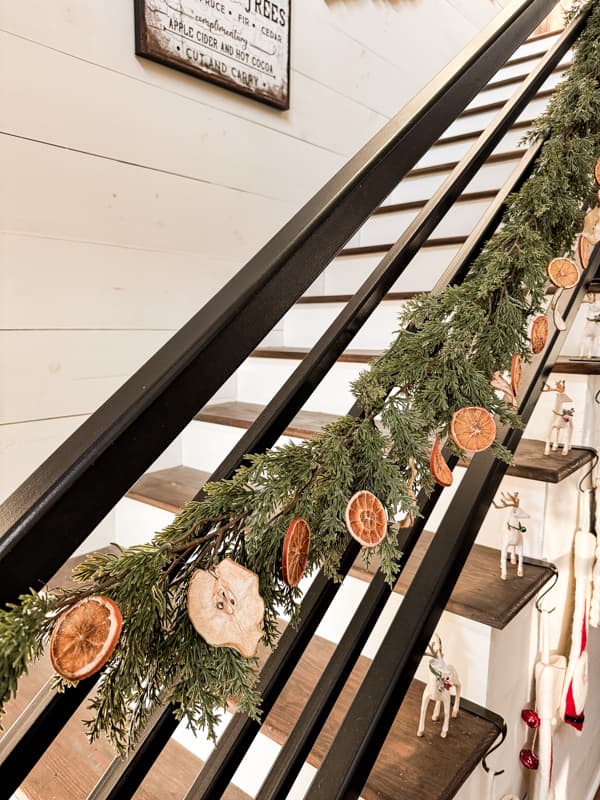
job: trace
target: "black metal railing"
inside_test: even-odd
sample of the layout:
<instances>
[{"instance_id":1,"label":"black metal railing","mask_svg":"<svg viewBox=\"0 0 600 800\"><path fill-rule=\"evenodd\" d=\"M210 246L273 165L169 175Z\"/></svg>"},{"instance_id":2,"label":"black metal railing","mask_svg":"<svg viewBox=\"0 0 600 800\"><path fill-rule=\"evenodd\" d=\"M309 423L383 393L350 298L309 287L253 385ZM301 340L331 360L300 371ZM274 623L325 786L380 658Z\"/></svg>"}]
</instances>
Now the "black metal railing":
<instances>
[{"instance_id":1,"label":"black metal railing","mask_svg":"<svg viewBox=\"0 0 600 800\"><path fill-rule=\"evenodd\" d=\"M481 38L363 149L192 321L120 390L0 508L0 523L6 532L0 543L0 568L9 576L0 599L6 603L29 586L45 582L129 487L240 364L424 152L554 5L546 0L531 0L511 5L485 38ZM478 142L414 221L213 477L228 477L246 454L272 445L403 270L576 37L582 18L574 23ZM268 712L338 589L319 574L305 597L300 630L284 633L277 650L264 667L261 678L264 709ZM93 680L44 705L46 727L33 714L0 767L0 780L7 789L16 787L93 684ZM168 708L149 729L138 751L125 763L116 762L93 792L93 798L130 798L177 725ZM187 797L220 797L259 727L238 715L230 725ZM501 196L445 274L440 285L462 280L472 258L497 225L505 195ZM375 614L387 589L377 577L366 615ZM512 190L528 175L535 152L531 150L511 180ZM343 555L341 572L346 575L359 550L354 542ZM351 656L339 659L340 676L352 662L362 631L347 648ZM369 762L360 752L350 792L358 785ZM403 543L405 553L412 549L422 526L421 520ZM420 616L425 632L433 619L427 608ZM42 544L53 529L53 553ZM313 722L303 732L309 739L319 727ZM323 776L334 775L328 760L323 765ZM403 676L413 663L403 659ZM297 756L289 768L290 777L299 762ZM453 573L444 577L443 591L453 577ZM415 640L418 649L425 633ZM463 550L457 549L458 565Z\"/></svg>"}]
</instances>

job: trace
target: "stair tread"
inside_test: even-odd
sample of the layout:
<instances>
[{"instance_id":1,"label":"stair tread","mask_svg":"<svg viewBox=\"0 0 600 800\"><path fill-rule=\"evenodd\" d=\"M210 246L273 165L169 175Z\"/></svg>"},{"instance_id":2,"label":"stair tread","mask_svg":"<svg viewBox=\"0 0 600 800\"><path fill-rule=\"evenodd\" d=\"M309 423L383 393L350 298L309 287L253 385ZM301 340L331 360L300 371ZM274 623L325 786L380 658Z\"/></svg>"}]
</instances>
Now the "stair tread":
<instances>
[{"instance_id":1,"label":"stair tread","mask_svg":"<svg viewBox=\"0 0 600 800\"><path fill-rule=\"evenodd\" d=\"M492 102L487 104L466 109L456 118L459 119L485 112L498 110L504 106L508 101L509 99ZM554 91L553 89L547 89L536 93L532 100L544 99L551 97Z\"/></svg>"},{"instance_id":2,"label":"stair tread","mask_svg":"<svg viewBox=\"0 0 600 800\"><path fill-rule=\"evenodd\" d=\"M410 210L418 209L424 207L429 199L421 199L423 200L408 201L400 203L381 205L373 212L373 216ZM497 194L497 190L483 190L478 192L474 192L462 193L456 200L454 205L486 199L492 200Z\"/></svg>"},{"instance_id":3,"label":"stair tread","mask_svg":"<svg viewBox=\"0 0 600 800\"><path fill-rule=\"evenodd\" d=\"M424 791L431 798L450 798L477 765L498 734L498 730L492 723L464 709L452 722L446 741L439 736L440 724L427 720L424 738L417 738L416 733L423 683L414 680L361 796L368 800L397 800L398 779L402 780L403 797L409 800L421 800ZM74 800L87 795L113 759L113 750L105 739L88 744L80 719L87 715L81 707L22 785L21 794L28 800ZM310 694L333 652L336 645L320 637L314 637L260 731L279 744L284 744L302 709L303 702ZM136 800L176 800L189 788L203 765L202 761L172 738L136 793ZM371 662L361 656L307 761L314 766L319 766ZM53 673L49 663L45 657L32 666L28 675L21 681L17 698L9 703L4 721L7 729ZM69 560L50 584L61 582L85 556L80 556ZM225 800L249 800L249 796L231 784L224 794ZM432 758L436 764L436 771L431 770Z\"/></svg>"},{"instance_id":4,"label":"stair tread","mask_svg":"<svg viewBox=\"0 0 600 800\"><path fill-rule=\"evenodd\" d=\"M507 469L507 474L512 476L557 484L592 460L593 452L590 448L574 447L564 457L559 450L544 457L544 443L539 440L523 438L516 451L514 463ZM264 408L261 404L233 402L223 404L207 405L194 419L237 427L249 428ZM324 424L335 421L336 415L307 411L302 411L284 431L284 435L306 438L314 438L319 432ZM154 479L170 482L169 476L165 475ZM160 487L163 495L167 494L168 489ZM156 476L160 473L149 473Z\"/></svg>"},{"instance_id":5,"label":"stair tread","mask_svg":"<svg viewBox=\"0 0 600 800\"><path fill-rule=\"evenodd\" d=\"M251 352L251 357L262 358L271 358L301 360L311 351L308 348L284 346L262 346ZM337 361L359 363L368 363L381 355L383 350L362 349L346 350Z\"/></svg>"},{"instance_id":6,"label":"stair tread","mask_svg":"<svg viewBox=\"0 0 600 800\"><path fill-rule=\"evenodd\" d=\"M506 581L500 578L500 550L475 543L446 607L447 611L497 629L503 629L537 593L540 589L554 575L552 567L538 564L525 564L523 577L517 577L515 568L509 567ZM421 535L394 588L394 592L404 596L435 534L425 530ZM378 561L373 558L368 568L360 555L350 571L351 575L362 580L370 580L378 567Z\"/></svg>"},{"instance_id":7,"label":"stair tread","mask_svg":"<svg viewBox=\"0 0 600 800\"><path fill-rule=\"evenodd\" d=\"M235 401L206 405L194 418L194 420L247 429L251 426L266 406L258 404ZM322 429L325 425L339 420L339 415L318 412L300 411L285 430L285 435L302 438L314 438Z\"/></svg>"},{"instance_id":8,"label":"stair tread","mask_svg":"<svg viewBox=\"0 0 600 800\"><path fill-rule=\"evenodd\" d=\"M86 700L64 728L22 784L17 797L24 800L77 800L88 795L115 756L114 749L103 737L91 744L87 740L81 720L90 718ZM177 800L182 797L192 784L204 762L172 738L145 777L135 796L137 800ZM6 731L53 674L48 658L45 656L31 666L27 675L21 679L17 696L7 704L3 725ZM49 584L53 585L64 585L73 568L86 556L79 556L69 560ZM223 796L229 800L250 800L249 796L234 786L230 786Z\"/></svg>"},{"instance_id":9,"label":"stair tread","mask_svg":"<svg viewBox=\"0 0 600 800\"><path fill-rule=\"evenodd\" d=\"M412 178L430 174L434 174L438 172L449 172L458 165L459 161L455 160L447 162L421 167L416 167L406 174L405 178ZM491 164L500 163L521 158L525 154L526 149L521 148L493 154L487 158L483 166Z\"/></svg>"},{"instance_id":10,"label":"stair tread","mask_svg":"<svg viewBox=\"0 0 600 800\"><path fill-rule=\"evenodd\" d=\"M336 257L350 257L360 255L376 254L388 252L393 246L394 242L389 243L375 244L345 248L338 253ZM444 247L451 246L460 246L466 242L467 238L465 235L457 236L437 237L428 239L420 246L423 248Z\"/></svg>"},{"instance_id":11,"label":"stair tread","mask_svg":"<svg viewBox=\"0 0 600 800\"><path fill-rule=\"evenodd\" d=\"M296 304L334 303L347 303L355 296L352 294L339 294L337 295L305 295L298 300ZM380 302L401 301L410 299L424 292L410 291L404 292L392 292L385 295Z\"/></svg>"},{"instance_id":12,"label":"stair tread","mask_svg":"<svg viewBox=\"0 0 600 800\"><path fill-rule=\"evenodd\" d=\"M141 501L174 513L177 513L184 504L193 498L210 476L210 473L181 465L146 473L136 482L126 494L128 498Z\"/></svg>"},{"instance_id":13,"label":"stair tread","mask_svg":"<svg viewBox=\"0 0 600 800\"><path fill-rule=\"evenodd\" d=\"M403 800L421 800L426 797L436 800L452 797L471 772L479 763L498 734L498 730L493 723L462 708L457 718L451 720L447 739L440 738L441 722L427 721L423 738L416 737L423 684L415 679L411 685L384 745L360 795L367 800L397 800L400 783ZM305 653L262 726L262 731L281 745L286 741L300 714L305 701L309 696L335 649L335 644L319 637L313 637ZM311 765L319 767L371 663L368 658L361 655L307 760Z\"/></svg>"},{"instance_id":14,"label":"stair tread","mask_svg":"<svg viewBox=\"0 0 600 800\"><path fill-rule=\"evenodd\" d=\"M309 354L311 348L305 347L278 345L280 346L262 346L256 349L251 353L250 357L301 360ZM599 359L579 359L572 357L568 359L564 358L556 362L551 371L556 372L569 372L587 374L597 374ZM356 363L369 363L380 356L384 351L380 349L361 349L357 348L344 351L337 361ZM340 295L344 298L349 296Z\"/></svg>"},{"instance_id":15,"label":"stair tread","mask_svg":"<svg viewBox=\"0 0 600 800\"><path fill-rule=\"evenodd\" d=\"M529 77L530 72L525 72L520 75L504 78L488 83L481 91L481 93L485 93L485 91L519 83L523 81ZM550 74L553 74L563 72L568 68L569 64L559 64L554 67Z\"/></svg>"},{"instance_id":16,"label":"stair tread","mask_svg":"<svg viewBox=\"0 0 600 800\"><path fill-rule=\"evenodd\" d=\"M569 374L592 375L600 375L600 358L578 358L574 357L564 357L555 363L553 370L555 372Z\"/></svg>"},{"instance_id":17,"label":"stair tread","mask_svg":"<svg viewBox=\"0 0 600 800\"><path fill-rule=\"evenodd\" d=\"M544 441L523 438L519 444L515 456L515 461L508 469L506 475L549 483L559 483L593 460L595 452L590 448L574 446L568 454L563 456L560 450L544 456Z\"/></svg>"}]
</instances>

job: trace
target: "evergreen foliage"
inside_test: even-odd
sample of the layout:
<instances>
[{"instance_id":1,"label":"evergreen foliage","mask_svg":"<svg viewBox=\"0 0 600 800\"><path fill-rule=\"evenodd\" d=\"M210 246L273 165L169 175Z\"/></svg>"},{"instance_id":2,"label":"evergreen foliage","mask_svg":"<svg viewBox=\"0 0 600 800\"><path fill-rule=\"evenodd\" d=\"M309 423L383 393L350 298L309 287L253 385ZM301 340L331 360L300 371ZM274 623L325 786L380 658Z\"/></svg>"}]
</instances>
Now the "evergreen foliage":
<instances>
[{"instance_id":1,"label":"evergreen foliage","mask_svg":"<svg viewBox=\"0 0 600 800\"><path fill-rule=\"evenodd\" d=\"M235 697L241 710L258 718L255 664L232 649L211 647L194 631L186 612L187 584L196 568L206 569L228 556L257 573L265 608L265 642L272 646L276 643L278 614L297 615L300 592L283 584L280 565L282 541L291 518L304 516L313 532L308 569L322 568L334 580L347 537L344 519L345 506L354 492L366 488L382 500L392 520L414 508L408 463L414 461L419 488L432 490L429 459L432 436L446 437L453 412L466 405L484 406L502 422L519 426L519 419L489 384L493 372L509 370L513 353L528 357L527 325L531 315L543 310L547 263L551 258L570 253L575 234L582 228L584 211L593 201L593 168L600 151L600 2L590 0L591 16L578 42L572 67L528 139L546 138L536 169L521 190L509 199L502 226L478 257L464 283L436 295L420 295L407 304L399 319L399 334L387 351L353 383L353 392L365 413L361 420L347 416L326 427L317 439L248 456L231 480L206 485L203 500L188 503L170 525L145 544L116 553L95 553L75 570L77 589L28 594L0 613L0 704L14 695L19 677L27 671L27 663L41 655L57 614L84 596L103 593L117 601L125 618L121 638L98 683L88 727L91 739L105 732L122 755L131 748L156 707L173 702L178 716L211 734L229 698ZM395 579L399 555L395 529L391 521L388 536L377 549L388 581ZM510 457L496 445L497 456Z\"/></svg>"}]
</instances>

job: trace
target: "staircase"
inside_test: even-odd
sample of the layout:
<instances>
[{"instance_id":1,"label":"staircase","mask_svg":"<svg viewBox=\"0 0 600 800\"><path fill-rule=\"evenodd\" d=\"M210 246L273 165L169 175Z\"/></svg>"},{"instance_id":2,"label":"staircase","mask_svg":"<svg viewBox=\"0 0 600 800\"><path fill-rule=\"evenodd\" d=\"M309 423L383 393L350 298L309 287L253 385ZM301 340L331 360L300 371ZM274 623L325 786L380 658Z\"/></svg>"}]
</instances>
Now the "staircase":
<instances>
[{"instance_id":1,"label":"staircase","mask_svg":"<svg viewBox=\"0 0 600 800\"><path fill-rule=\"evenodd\" d=\"M320 576L305 578L300 586L307 599L307 624L298 637L308 645L286 682L263 652L266 679L279 685L259 732L238 718L224 731L235 710L225 713L219 749L180 726L157 719L158 739L148 739L128 765L113 760L107 743L86 744L79 709L15 791L19 800L131 797L149 800L201 797L216 798L333 797L327 781L311 785L369 669L385 648L386 632L433 542L454 497L470 483L468 463L455 467L455 484L425 509L426 531L405 538L406 564L393 591L385 593L374 562L367 567L360 557L348 556L348 574L339 590L324 588ZM522 791L525 778L517 760L524 735L518 714L527 700L536 649L531 647L536 594L562 569L556 596L563 599L568 593L571 528L550 541L544 534L561 514L574 513L575 487L595 453L589 446L575 447L568 456L542 456L547 408L542 396L501 487L521 492L526 505L540 511L538 536L528 539L525 577L499 581L498 523L493 511L483 520L478 538L452 591L438 626L449 659L459 669L466 698L446 740L439 737L439 723L428 722L424 739L416 739L419 703L428 668L421 662L397 713L391 712L390 731L372 763L340 797L360 797L417 800L424 798L478 800L487 796L487 777L479 765L500 738L505 745L490 758L490 769L506 769L496 784L506 791ZM328 330L384 257L395 258L397 238L408 229L453 171L460 173L465 155L561 36L544 34L525 41L392 190L290 308L276 322L234 373L214 377L222 386L181 431L165 452L133 483L114 509L114 542L123 547L143 542L199 491L212 474L225 475L238 457L273 433L271 403ZM450 266L467 260L498 215L507 186L518 186L532 157L519 142L534 118L542 111L571 57L563 54L481 166L465 184L452 208L425 238L417 254L381 294L375 311L341 350L314 389L277 430L278 442L312 437L353 405L349 384L393 339L398 311L414 293L432 291ZM598 363L576 361L582 312L576 312L582 289L567 308L570 332L558 361L556 336L529 379L539 392L546 358L557 378L566 375L580 413L574 442L588 446L586 400L599 370ZM17 753L18 740L31 734L35 714L55 701L47 683L52 670L44 662L32 669L8 710L7 725L15 724L0 741L0 759ZM317 737L297 740L307 729L305 701L329 669L341 691ZM372 591L378 624L362 621L363 633L352 632L364 615L358 605ZM110 540L92 533L79 552L110 545ZM286 767L301 746L305 751L298 777ZM74 556L50 582L62 585L79 555ZM65 721L94 686L82 684ZM350 648L354 653L342 667L335 663L340 651ZM250 748L244 759L227 760L236 747ZM326 592L332 602L326 614L316 613ZM520 3L535 8L540 21L543 3ZM29 704L30 719L16 721ZM35 733L34 756L44 737ZM294 634L285 632L282 653ZM107 509L92 512L98 522Z\"/></svg>"}]
</instances>

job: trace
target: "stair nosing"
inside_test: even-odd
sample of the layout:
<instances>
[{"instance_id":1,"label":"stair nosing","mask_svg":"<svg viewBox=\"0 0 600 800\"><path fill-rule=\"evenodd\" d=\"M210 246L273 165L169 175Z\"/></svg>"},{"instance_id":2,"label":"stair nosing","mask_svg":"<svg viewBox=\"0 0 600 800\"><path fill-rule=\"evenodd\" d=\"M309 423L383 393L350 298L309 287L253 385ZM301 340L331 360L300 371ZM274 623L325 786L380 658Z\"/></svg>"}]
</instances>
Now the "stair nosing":
<instances>
[{"instance_id":1,"label":"stair nosing","mask_svg":"<svg viewBox=\"0 0 600 800\"><path fill-rule=\"evenodd\" d=\"M484 113L502 108L511 98L507 98L506 100L498 101L484 105L464 110L458 117L457 119L475 115L479 113ZM544 90L537 93L531 98L531 102L532 102L538 99L544 99L551 96L554 92L554 88L548 90Z\"/></svg>"},{"instance_id":2,"label":"stair nosing","mask_svg":"<svg viewBox=\"0 0 600 800\"><path fill-rule=\"evenodd\" d=\"M422 167L414 168L405 175L405 179L419 177L424 175L450 171L456 167L461 161L454 160L450 162ZM501 163L505 161L516 160L520 159L527 152L526 149L516 149L493 154L483 163L482 168L490 164Z\"/></svg>"},{"instance_id":3,"label":"stair nosing","mask_svg":"<svg viewBox=\"0 0 600 800\"><path fill-rule=\"evenodd\" d=\"M475 140L481 136L484 132L483 127L474 131L470 131L446 137L442 137L432 144L432 148L443 146L471 139ZM514 130L526 130L532 126L535 122L535 119L526 119L514 123L507 131L507 134Z\"/></svg>"},{"instance_id":4,"label":"stair nosing","mask_svg":"<svg viewBox=\"0 0 600 800\"><path fill-rule=\"evenodd\" d=\"M385 214L402 212L408 210L412 210L424 207L429 200L425 199L422 200L410 201L380 206L373 212L372 216L376 216ZM463 193L457 199L453 205L464 203L475 202L488 199L491 200L495 198L499 190L484 190L477 192Z\"/></svg>"},{"instance_id":5,"label":"stair nosing","mask_svg":"<svg viewBox=\"0 0 600 800\"><path fill-rule=\"evenodd\" d=\"M336 258L385 253L389 251L394 246L395 242L378 244L357 246L343 249L337 254ZM465 243L467 236L449 236L432 238L425 241L421 246L423 248L446 247L451 246L459 246Z\"/></svg>"},{"instance_id":6,"label":"stair nosing","mask_svg":"<svg viewBox=\"0 0 600 800\"><path fill-rule=\"evenodd\" d=\"M481 94L486 91L504 87L514 83L520 83L527 79L531 75L531 71L515 76L509 77L488 83L481 90L479 94ZM561 64L559 63L550 71L546 77L546 79L552 75L560 72L564 72L571 65L567 64Z\"/></svg>"},{"instance_id":7,"label":"stair nosing","mask_svg":"<svg viewBox=\"0 0 600 800\"><path fill-rule=\"evenodd\" d=\"M321 295L303 296L296 301L296 304L301 305L337 303L347 303L355 296L352 294L339 294L337 295ZM425 291L408 291L404 292L392 292L388 293L381 298L381 302L398 302L411 299L420 294L428 293Z\"/></svg>"}]
</instances>

